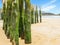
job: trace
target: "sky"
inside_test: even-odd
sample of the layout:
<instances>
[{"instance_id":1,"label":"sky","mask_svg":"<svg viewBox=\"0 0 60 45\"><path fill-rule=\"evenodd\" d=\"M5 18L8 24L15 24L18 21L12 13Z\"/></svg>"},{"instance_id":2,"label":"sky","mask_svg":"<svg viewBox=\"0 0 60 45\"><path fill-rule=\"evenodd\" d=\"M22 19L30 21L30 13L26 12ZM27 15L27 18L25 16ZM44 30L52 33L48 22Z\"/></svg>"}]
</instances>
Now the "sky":
<instances>
[{"instance_id":1,"label":"sky","mask_svg":"<svg viewBox=\"0 0 60 45\"><path fill-rule=\"evenodd\" d=\"M60 13L60 0L30 0L31 4L38 7L38 11L39 10L41 6L41 10L46 12L57 13L55 14ZM0 0L0 8L2 8L2 0Z\"/></svg>"},{"instance_id":2,"label":"sky","mask_svg":"<svg viewBox=\"0 0 60 45\"><path fill-rule=\"evenodd\" d=\"M30 1L32 5L33 3L33 5L38 7L38 11L39 10L41 6L41 10L47 12L55 13L56 14L60 13L60 0L31 0L32 1Z\"/></svg>"},{"instance_id":3,"label":"sky","mask_svg":"<svg viewBox=\"0 0 60 45\"><path fill-rule=\"evenodd\" d=\"M0 8L2 8L2 0L0 0Z\"/></svg>"}]
</instances>

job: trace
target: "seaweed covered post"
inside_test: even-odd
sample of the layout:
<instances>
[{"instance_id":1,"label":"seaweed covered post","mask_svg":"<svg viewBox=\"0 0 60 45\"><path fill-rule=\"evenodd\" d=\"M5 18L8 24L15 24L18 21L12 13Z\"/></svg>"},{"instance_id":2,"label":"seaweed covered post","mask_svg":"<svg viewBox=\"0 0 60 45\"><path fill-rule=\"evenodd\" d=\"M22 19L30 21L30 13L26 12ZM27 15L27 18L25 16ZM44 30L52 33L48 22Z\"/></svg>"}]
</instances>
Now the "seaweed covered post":
<instances>
[{"instance_id":1,"label":"seaweed covered post","mask_svg":"<svg viewBox=\"0 0 60 45\"><path fill-rule=\"evenodd\" d=\"M38 23L39 22L38 17L38 12L37 7L36 5L35 16L35 23Z\"/></svg>"},{"instance_id":2,"label":"seaweed covered post","mask_svg":"<svg viewBox=\"0 0 60 45\"><path fill-rule=\"evenodd\" d=\"M13 0L16 2L13 3L14 7L13 11L14 9L13 14L14 14L13 19L15 20L13 26L15 26L14 29L16 29L12 31L14 31L14 36L13 40L15 43L15 45L19 45L19 21L20 17L19 8L19 0Z\"/></svg>"},{"instance_id":3,"label":"seaweed covered post","mask_svg":"<svg viewBox=\"0 0 60 45\"><path fill-rule=\"evenodd\" d=\"M13 0L12 3L12 8L11 21L11 26L10 35L11 33L10 37L11 36L12 45L19 45L19 20L20 16L19 9L19 0Z\"/></svg>"},{"instance_id":4,"label":"seaweed covered post","mask_svg":"<svg viewBox=\"0 0 60 45\"><path fill-rule=\"evenodd\" d=\"M35 23L34 22L34 8L32 8L31 11L31 24Z\"/></svg>"},{"instance_id":5,"label":"seaweed covered post","mask_svg":"<svg viewBox=\"0 0 60 45\"><path fill-rule=\"evenodd\" d=\"M7 10L6 15L7 19L6 17L7 22L6 20L7 24L7 28L6 32L7 38L10 38L10 33L11 27L10 29L11 25L11 20L12 16L11 18L12 8L12 0L7 0Z\"/></svg>"},{"instance_id":6,"label":"seaweed covered post","mask_svg":"<svg viewBox=\"0 0 60 45\"><path fill-rule=\"evenodd\" d=\"M39 12L40 14L40 24L42 21L42 16L41 7Z\"/></svg>"},{"instance_id":7,"label":"seaweed covered post","mask_svg":"<svg viewBox=\"0 0 60 45\"><path fill-rule=\"evenodd\" d=\"M3 30L5 27L5 20L4 15L5 17L4 13L5 15L5 2L3 2L3 13L2 11L3 17Z\"/></svg>"},{"instance_id":8,"label":"seaweed covered post","mask_svg":"<svg viewBox=\"0 0 60 45\"><path fill-rule=\"evenodd\" d=\"M19 37L21 37L21 39L24 39L24 0L19 0L19 8L20 14L19 25Z\"/></svg>"},{"instance_id":9,"label":"seaweed covered post","mask_svg":"<svg viewBox=\"0 0 60 45\"><path fill-rule=\"evenodd\" d=\"M35 24L37 21L36 16L37 18L36 13L36 9L35 12Z\"/></svg>"},{"instance_id":10,"label":"seaweed covered post","mask_svg":"<svg viewBox=\"0 0 60 45\"><path fill-rule=\"evenodd\" d=\"M25 30L25 34L24 32L25 36L25 43L27 44L31 43L31 21L30 8L30 0L25 0L25 14L24 18Z\"/></svg>"}]
</instances>

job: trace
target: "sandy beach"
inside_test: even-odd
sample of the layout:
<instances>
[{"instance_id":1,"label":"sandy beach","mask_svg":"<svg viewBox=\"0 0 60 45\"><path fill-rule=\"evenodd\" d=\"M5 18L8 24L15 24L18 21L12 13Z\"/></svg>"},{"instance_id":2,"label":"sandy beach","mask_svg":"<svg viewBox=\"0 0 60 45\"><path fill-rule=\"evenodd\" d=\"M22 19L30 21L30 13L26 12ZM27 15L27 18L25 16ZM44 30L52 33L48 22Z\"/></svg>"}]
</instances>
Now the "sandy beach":
<instances>
[{"instance_id":1,"label":"sandy beach","mask_svg":"<svg viewBox=\"0 0 60 45\"><path fill-rule=\"evenodd\" d=\"M31 31L32 37L32 43L30 44L24 44L24 40L19 39L19 45L60 45L60 18L43 18L42 23L33 24L31 25L31 29L32 33ZM9 42L9 38L8 40L5 34L4 35L4 30L2 30L3 25L2 27L3 23L2 22L4 21L0 20L0 45L12 45L10 41Z\"/></svg>"}]
</instances>

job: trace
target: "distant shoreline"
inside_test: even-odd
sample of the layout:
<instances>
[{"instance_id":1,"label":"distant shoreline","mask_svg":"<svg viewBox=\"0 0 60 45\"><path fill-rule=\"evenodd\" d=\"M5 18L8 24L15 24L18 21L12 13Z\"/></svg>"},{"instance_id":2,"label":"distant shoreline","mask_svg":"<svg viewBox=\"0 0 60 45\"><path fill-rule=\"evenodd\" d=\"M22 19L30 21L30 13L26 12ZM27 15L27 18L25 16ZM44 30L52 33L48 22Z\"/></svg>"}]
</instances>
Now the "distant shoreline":
<instances>
[{"instance_id":1,"label":"distant shoreline","mask_svg":"<svg viewBox=\"0 0 60 45\"><path fill-rule=\"evenodd\" d=\"M46 15L48 14L44 15L42 13L42 16L60 16L60 15L48 15L50 14Z\"/></svg>"}]
</instances>

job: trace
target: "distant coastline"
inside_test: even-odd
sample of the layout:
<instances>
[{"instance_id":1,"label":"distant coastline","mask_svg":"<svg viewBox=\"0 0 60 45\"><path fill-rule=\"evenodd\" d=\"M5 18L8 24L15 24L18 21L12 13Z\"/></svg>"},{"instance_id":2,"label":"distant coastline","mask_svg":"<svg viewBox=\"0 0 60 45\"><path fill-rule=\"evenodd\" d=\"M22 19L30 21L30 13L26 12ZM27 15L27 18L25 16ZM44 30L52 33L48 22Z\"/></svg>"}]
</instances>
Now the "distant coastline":
<instances>
[{"instance_id":1,"label":"distant coastline","mask_svg":"<svg viewBox=\"0 0 60 45\"><path fill-rule=\"evenodd\" d=\"M48 13L42 13L42 15L47 16L45 15L50 16L60 16L60 14Z\"/></svg>"}]
</instances>

